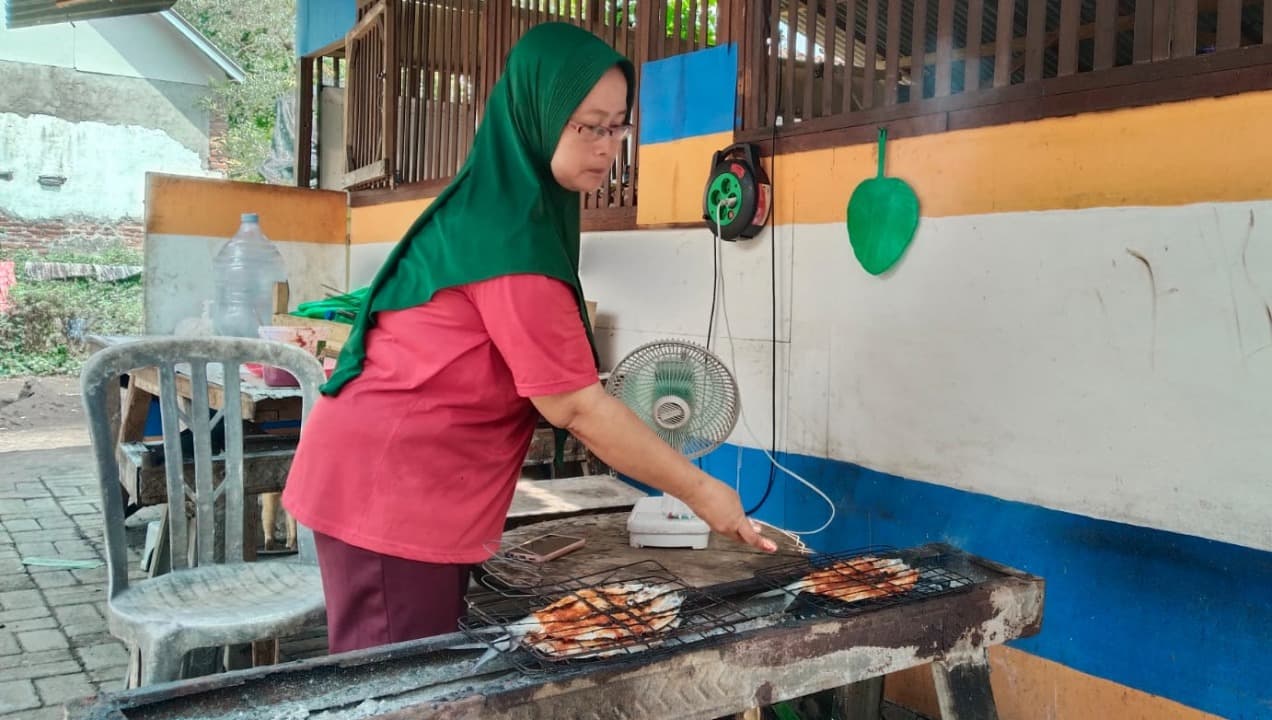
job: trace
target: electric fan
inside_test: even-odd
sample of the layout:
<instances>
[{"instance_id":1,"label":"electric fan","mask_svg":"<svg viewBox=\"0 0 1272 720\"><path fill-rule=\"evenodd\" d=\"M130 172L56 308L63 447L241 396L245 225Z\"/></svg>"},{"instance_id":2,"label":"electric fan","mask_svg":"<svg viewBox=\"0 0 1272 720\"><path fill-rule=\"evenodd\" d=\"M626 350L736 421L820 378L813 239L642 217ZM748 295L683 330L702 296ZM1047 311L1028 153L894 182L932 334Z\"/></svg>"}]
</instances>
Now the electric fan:
<instances>
[{"instance_id":1,"label":"electric fan","mask_svg":"<svg viewBox=\"0 0 1272 720\"><path fill-rule=\"evenodd\" d=\"M709 453L730 435L739 417L740 401L735 379L723 362L708 350L693 343L665 340L642 345L625 356L614 368L606 385L607 392L621 401L661 438L690 459ZM707 547L710 530L686 505L674 497L662 495L643 498L635 504L627 523L631 546L636 547L684 547L703 549Z\"/></svg>"}]
</instances>

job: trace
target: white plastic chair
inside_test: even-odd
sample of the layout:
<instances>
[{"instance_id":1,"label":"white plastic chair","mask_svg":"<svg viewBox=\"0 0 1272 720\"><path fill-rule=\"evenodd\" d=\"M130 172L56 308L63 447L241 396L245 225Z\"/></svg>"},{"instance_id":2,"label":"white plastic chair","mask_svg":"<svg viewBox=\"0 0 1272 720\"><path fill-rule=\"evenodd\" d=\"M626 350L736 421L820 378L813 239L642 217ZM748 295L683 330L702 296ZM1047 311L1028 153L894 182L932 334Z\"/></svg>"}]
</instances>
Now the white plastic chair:
<instances>
[{"instance_id":1,"label":"white plastic chair","mask_svg":"<svg viewBox=\"0 0 1272 720\"><path fill-rule=\"evenodd\" d=\"M298 527L298 553L292 558L244 563L244 499L242 411L238 401L227 401L214 418L209 411L208 365L222 365L225 399L240 398L239 366L252 361L283 368L298 378L303 395L302 424L312 406L325 374L316 358L294 346L251 338L145 338L107 348L92 355L81 372L83 400L90 427L101 490L108 565L107 617L111 634L140 651L139 685L180 679L184 655L194 649L241 644L282 636L324 619L325 607L311 531ZM129 582L123 503L117 462L120 376L137 368L158 368L167 490L172 572L133 584ZM194 483L186 483L180 435L182 422L193 434ZM176 383L179 365L191 383L190 413L179 410ZM212 451L212 430L218 421L224 423L225 449L216 457ZM224 481L216 483L213 460L224 461ZM187 560L187 549L193 540L196 559L193 568ZM193 527L188 521L188 506L193 508Z\"/></svg>"}]
</instances>

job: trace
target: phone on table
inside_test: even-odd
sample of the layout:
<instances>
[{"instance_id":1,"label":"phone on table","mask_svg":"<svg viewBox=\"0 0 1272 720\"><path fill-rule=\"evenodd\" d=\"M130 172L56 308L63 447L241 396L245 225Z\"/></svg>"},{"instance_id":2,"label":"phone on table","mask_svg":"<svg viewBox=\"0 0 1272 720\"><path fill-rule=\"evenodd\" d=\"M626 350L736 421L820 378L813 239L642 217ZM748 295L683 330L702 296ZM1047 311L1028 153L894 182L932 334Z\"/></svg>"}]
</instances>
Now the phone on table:
<instances>
[{"instance_id":1,"label":"phone on table","mask_svg":"<svg viewBox=\"0 0 1272 720\"><path fill-rule=\"evenodd\" d=\"M534 538L511 548L507 553L509 557L536 563L542 563L558 558L583 546L585 542L584 538L557 534L546 534Z\"/></svg>"}]
</instances>

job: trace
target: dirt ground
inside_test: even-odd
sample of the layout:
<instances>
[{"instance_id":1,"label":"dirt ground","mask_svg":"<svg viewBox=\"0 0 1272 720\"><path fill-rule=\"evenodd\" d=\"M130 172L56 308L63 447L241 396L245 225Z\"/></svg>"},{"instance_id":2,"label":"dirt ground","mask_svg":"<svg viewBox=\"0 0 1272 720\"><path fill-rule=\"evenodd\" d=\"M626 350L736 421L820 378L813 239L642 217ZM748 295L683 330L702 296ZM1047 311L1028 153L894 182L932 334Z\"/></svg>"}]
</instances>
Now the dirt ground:
<instances>
[{"instance_id":1,"label":"dirt ground","mask_svg":"<svg viewBox=\"0 0 1272 720\"><path fill-rule=\"evenodd\" d=\"M81 405L78 376L54 376L49 377L13 378L0 379L0 452L47 449L84 446L90 443Z\"/></svg>"}]
</instances>

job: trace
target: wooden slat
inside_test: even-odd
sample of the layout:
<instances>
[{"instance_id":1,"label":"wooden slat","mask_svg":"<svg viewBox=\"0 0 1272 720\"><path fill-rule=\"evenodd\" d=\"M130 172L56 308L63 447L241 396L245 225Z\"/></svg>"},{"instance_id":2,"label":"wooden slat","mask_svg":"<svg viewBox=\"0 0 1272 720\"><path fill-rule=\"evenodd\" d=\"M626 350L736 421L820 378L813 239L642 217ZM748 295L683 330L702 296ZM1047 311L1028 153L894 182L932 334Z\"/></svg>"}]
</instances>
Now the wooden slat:
<instances>
[{"instance_id":1,"label":"wooden slat","mask_svg":"<svg viewBox=\"0 0 1272 720\"><path fill-rule=\"evenodd\" d=\"M866 0L866 30L864 59L865 57L865 67L863 75L862 106L867 109L875 107L875 92L878 58L878 17L879 11L878 0Z\"/></svg>"},{"instance_id":2,"label":"wooden slat","mask_svg":"<svg viewBox=\"0 0 1272 720\"><path fill-rule=\"evenodd\" d=\"M385 162L382 158L381 160L366 164L356 170L346 173L344 177L344 181L345 187L355 187L367 184L385 175Z\"/></svg>"},{"instance_id":3,"label":"wooden slat","mask_svg":"<svg viewBox=\"0 0 1272 720\"><path fill-rule=\"evenodd\" d=\"M298 126L295 143L296 171L297 187L310 187L312 175L312 143L314 108L317 91L314 80L314 65L320 59L302 58L299 61L299 78L298 83L299 93Z\"/></svg>"},{"instance_id":4,"label":"wooden slat","mask_svg":"<svg viewBox=\"0 0 1272 720\"><path fill-rule=\"evenodd\" d=\"M1073 75L1077 70L1077 61L1078 43L1077 34L1080 17L1082 0L1061 0L1059 35L1058 62L1057 75L1062 76Z\"/></svg>"},{"instance_id":5,"label":"wooden slat","mask_svg":"<svg viewBox=\"0 0 1272 720\"><path fill-rule=\"evenodd\" d=\"M805 19L803 32L805 39L803 72L805 76L802 83L804 90L803 100L801 106L801 119L811 119L817 115L812 107L815 80L814 73L815 63L814 59L816 34L816 23L818 15L818 0L806 0L804 18Z\"/></svg>"},{"instance_id":6,"label":"wooden slat","mask_svg":"<svg viewBox=\"0 0 1272 720\"><path fill-rule=\"evenodd\" d=\"M1239 48L1241 44L1241 28L1242 0L1218 0L1216 49L1220 51ZM1272 20L1272 16L1265 14L1263 20L1265 29Z\"/></svg>"},{"instance_id":7,"label":"wooden slat","mask_svg":"<svg viewBox=\"0 0 1272 720\"><path fill-rule=\"evenodd\" d=\"M825 41L824 45L825 63L823 68L822 99L821 116L827 116L840 111L834 104L836 52L836 37L838 30L838 12L839 0L825 0ZM852 67L849 61L848 68Z\"/></svg>"},{"instance_id":8,"label":"wooden slat","mask_svg":"<svg viewBox=\"0 0 1272 720\"><path fill-rule=\"evenodd\" d=\"M430 70L433 77L430 99L426 106L428 121L434 125L434 143L431 150L433 160L430 178L441 178L447 175L447 163L449 154L448 141L448 125L446 115L446 95L448 88L447 76L448 68L446 50L449 39L444 14L444 5L430 5L428 13L429 43L434 57L430 65Z\"/></svg>"},{"instance_id":9,"label":"wooden slat","mask_svg":"<svg viewBox=\"0 0 1272 720\"><path fill-rule=\"evenodd\" d=\"M1012 65L1012 54L1011 47L1014 34L1014 17L1015 5L1014 0L998 0L997 8L995 44L996 44L993 83L994 88L1008 87L1011 83Z\"/></svg>"},{"instance_id":10,"label":"wooden slat","mask_svg":"<svg viewBox=\"0 0 1272 720\"><path fill-rule=\"evenodd\" d=\"M794 106L794 89L796 85L795 57L796 41L794 29L798 27L797 3L789 3L787 7L786 25L788 29L786 47L785 67L782 74L783 100L782 106L783 110L782 124L786 127L792 127L795 119ZM680 0L676 0L677 4Z\"/></svg>"},{"instance_id":11,"label":"wooden slat","mask_svg":"<svg viewBox=\"0 0 1272 720\"><path fill-rule=\"evenodd\" d=\"M1269 18L1272 18L1272 0L1264 0L1263 7L1263 35L1262 40L1265 45L1272 45L1272 22L1269 22Z\"/></svg>"},{"instance_id":12,"label":"wooden slat","mask_svg":"<svg viewBox=\"0 0 1272 720\"><path fill-rule=\"evenodd\" d=\"M923 57L926 53L927 23L927 0L914 0L911 51L912 56ZM914 102L923 98L924 94L924 71L923 62L916 64L912 62L910 70L911 80L909 101Z\"/></svg>"},{"instance_id":13,"label":"wooden slat","mask_svg":"<svg viewBox=\"0 0 1272 720\"><path fill-rule=\"evenodd\" d=\"M480 87L477 81L480 71L482 41L480 36L482 24L480 20L480 0L465 0L467 27L466 37L469 43L467 53L469 83L465 119L465 157L471 149L475 135L476 121Z\"/></svg>"},{"instance_id":14,"label":"wooden slat","mask_svg":"<svg viewBox=\"0 0 1272 720\"><path fill-rule=\"evenodd\" d=\"M980 63L983 23L983 8L984 0L968 0L968 21L965 45L966 50L964 72L964 92L970 92L978 90L980 85Z\"/></svg>"},{"instance_id":15,"label":"wooden slat","mask_svg":"<svg viewBox=\"0 0 1272 720\"><path fill-rule=\"evenodd\" d=\"M937 56L935 86L935 95L939 97L948 96L951 90L951 69L953 45L953 34L954 0L939 0L938 7Z\"/></svg>"},{"instance_id":16,"label":"wooden slat","mask_svg":"<svg viewBox=\"0 0 1272 720\"><path fill-rule=\"evenodd\" d=\"M697 11L700 16L700 26L699 43L696 49L704 49L711 46L708 30L710 23L709 0L697 0ZM816 16L814 14L814 21Z\"/></svg>"},{"instance_id":17,"label":"wooden slat","mask_svg":"<svg viewBox=\"0 0 1272 720\"><path fill-rule=\"evenodd\" d=\"M406 91L402 93L408 112L404 114L407 124L405 131L407 143L405 152L406 166L403 171L409 182L418 182L424 178L421 168L422 154L425 150L421 141L421 115L423 106L422 83L427 63L427 58L424 53L422 37L426 20L424 3L412 0L409 6L407 30L405 34L409 39L411 63Z\"/></svg>"},{"instance_id":18,"label":"wooden slat","mask_svg":"<svg viewBox=\"0 0 1272 720\"><path fill-rule=\"evenodd\" d=\"M1103 70L1114 66L1117 35L1117 19L1118 7L1117 0L1096 0L1095 21L1095 31L1093 57L1093 70Z\"/></svg>"},{"instance_id":19,"label":"wooden slat","mask_svg":"<svg viewBox=\"0 0 1272 720\"><path fill-rule=\"evenodd\" d=\"M434 74L440 61L441 50L433 40L437 30L438 12L437 7L421 0L416 0L418 15L413 40L417 45L421 65L413 92L413 124L416 137L415 162L417 182L437 178L440 174L432 163L439 150L436 135L430 136L435 131L436 119L430 111L432 104Z\"/></svg>"},{"instance_id":20,"label":"wooden slat","mask_svg":"<svg viewBox=\"0 0 1272 720\"><path fill-rule=\"evenodd\" d=\"M1170 43L1172 26L1171 9L1171 0L1154 0L1152 6L1153 13L1152 18L1152 44L1151 59L1155 61L1167 59L1170 55Z\"/></svg>"},{"instance_id":21,"label":"wooden slat","mask_svg":"<svg viewBox=\"0 0 1272 720\"><path fill-rule=\"evenodd\" d=\"M1045 49L1045 26L1046 0L1028 0L1026 24L1025 75L1025 82L1032 82L1042 79L1043 71L1043 61Z\"/></svg>"},{"instance_id":22,"label":"wooden slat","mask_svg":"<svg viewBox=\"0 0 1272 720\"><path fill-rule=\"evenodd\" d=\"M1173 15L1174 26L1170 44L1172 57L1191 57L1196 55L1197 37L1197 0L1174 0Z\"/></svg>"},{"instance_id":23,"label":"wooden slat","mask_svg":"<svg viewBox=\"0 0 1272 720\"><path fill-rule=\"evenodd\" d=\"M887 9L885 51L885 82L884 105L895 105L898 98L899 66L899 57L901 34L901 6L902 0L887 0Z\"/></svg>"},{"instance_id":24,"label":"wooden slat","mask_svg":"<svg viewBox=\"0 0 1272 720\"><path fill-rule=\"evenodd\" d=\"M673 14L672 25L672 41L671 46L674 54L680 54L684 53L682 20L683 16L683 3L686 0L670 0L668 4Z\"/></svg>"},{"instance_id":25,"label":"wooden slat","mask_svg":"<svg viewBox=\"0 0 1272 720\"><path fill-rule=\"evenodd\" d=\"M847 114L853 112L852 95L856 38L855 31L857 8L857 0L844 0L846 18L843 32L845 52L844 58L845 64L842 83L842 105L836 110L837 114Z\"/></svg>"},{"instance_id":26,"label":"wooden slat","mask_svg":"<svg viewBox=\"0 0 1272 720\"><path fill-rule=\"evenodd\" d=\"M446 126L446 163L443 176L453 176L458 169L459 153L458 85L460 76L459 60L462 56L460 52L460 36L454 2L438 5L438 13L444 16L445 79L444 114Z\"/></svg>"},{"instance_id":27,"label":"wooden slat","mask_svg":"<svg viewBox=\"0 0 1272 720\"><path fill-rule=\"evenodd\" d=\"M396 88L400 83L392 81L390 69L396 62L394 47L389 41L389 28L394 25L392 16L387 9L381 23L380 33L381 41L380 50L377 56L377 68L374 76L379 95L378 104L372 120L378 127L378 141L372 151L384 160L385 176L383 182L391 184L392 175L396 170L396 164L394 140L396 136L396 98L390 98L390 88ZM389 0L384 4L388 8Z\"/></svg>"},{"instance_id":28,"label":"wooden slat","mask_svg":"<svg viewBox=\"0 0 1272 720\"><path fill-rule=\"evenodd\" d=\"M1135 0L1133 40L1133 62L1138 64L1152 61L1153 49L1154 0Z\"/></svg>"}]
</instances>

